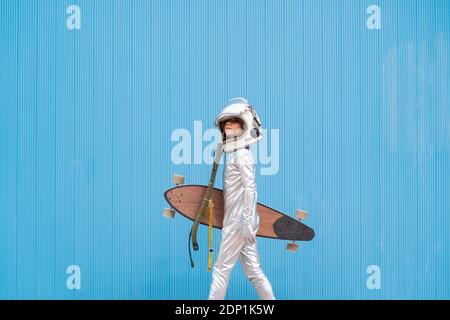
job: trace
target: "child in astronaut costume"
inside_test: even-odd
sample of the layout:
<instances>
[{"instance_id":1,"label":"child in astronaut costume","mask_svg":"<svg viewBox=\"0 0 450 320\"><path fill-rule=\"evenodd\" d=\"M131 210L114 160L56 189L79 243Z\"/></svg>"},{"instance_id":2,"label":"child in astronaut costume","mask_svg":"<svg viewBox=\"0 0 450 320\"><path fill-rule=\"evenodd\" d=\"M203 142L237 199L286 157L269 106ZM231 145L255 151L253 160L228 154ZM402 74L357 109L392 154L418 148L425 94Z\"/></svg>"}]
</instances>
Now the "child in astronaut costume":
<instances>
[{"instance_id":1,"label":"child in astronaut costume","mask_svg":"<svg viewBox=\"0 0 450 320\"><path fill-rule=\"evenodd\" d=\"M219 253L213 269L211 286L209 296L209 300L224 300L231 272L238 258L239 258L246 276L255 288L260 298L264 300L275 300L271 285L261 268L256 243L256 236L259 226L259 216L256 210L257 196L255 177L255 161L253 153L249 149L249 145L257 142L262 138L260 121L256 113L247 100L240 98L234 98L229 101L222 112L218 116L215 121L215 125L221 130L223 139L223 149L225 153L224 184L224 216Z\"/></svg>"}]
</instances>

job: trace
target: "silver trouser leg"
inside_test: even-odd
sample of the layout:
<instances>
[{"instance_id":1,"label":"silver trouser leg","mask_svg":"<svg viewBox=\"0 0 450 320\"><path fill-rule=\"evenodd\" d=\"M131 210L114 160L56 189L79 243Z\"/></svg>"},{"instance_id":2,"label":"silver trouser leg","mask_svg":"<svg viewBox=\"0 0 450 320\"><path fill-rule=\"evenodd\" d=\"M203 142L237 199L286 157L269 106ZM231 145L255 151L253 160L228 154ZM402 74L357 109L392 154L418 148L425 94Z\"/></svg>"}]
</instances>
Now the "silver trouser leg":
<instances>
[{"instance_id":1,"label":"silver trouser leg","mask_svg":"<svg viewBox=\"0 0 450 320\"><path fill-rule=\"evenodd\" d=\"M242 249L239 257L245 273L248 279L255 288L261 300L275 300L271 284L265 275L261 268L257 248L257 244L255 243L251 245L244 245Z\"/></svg>"},{"instance_id":2,"label":"silver trouser leg","mask_svg":"<svg viewBox=\"0 0 450 320\"><path fill-rule=\"evenodd\" d=\"M208 300L224 300L231 272L240 254L243 244L240 228L235 228L230 230L226 229L222 229L222 236L218 256L213 268L212 281Z\"/></svg>"}]
</instances>

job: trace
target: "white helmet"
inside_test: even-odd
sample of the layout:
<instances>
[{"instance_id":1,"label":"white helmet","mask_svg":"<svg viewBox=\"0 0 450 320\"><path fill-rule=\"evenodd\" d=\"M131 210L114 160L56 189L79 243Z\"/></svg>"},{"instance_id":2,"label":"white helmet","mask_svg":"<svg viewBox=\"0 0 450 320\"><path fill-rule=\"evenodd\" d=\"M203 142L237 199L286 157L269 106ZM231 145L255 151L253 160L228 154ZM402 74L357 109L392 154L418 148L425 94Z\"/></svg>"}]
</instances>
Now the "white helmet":
<instances>
[{"instance_id":1,"label":"white helmet","mask_svg":"<svg viewBox=\"0 0 450 320\"><path fill-rule=\"evenodd\" d=\"M222 137L223 151L227 153L236 151L257 142L262 138L261 123L259 118L253 108L245 98L231 98L228 102L221 113L216 117L215 124L222 133ZM223 125L225 121L232 118L239 118L243 127L241 131L233 134L227 133L223 129Z\"/></svg>"}]
</instances>

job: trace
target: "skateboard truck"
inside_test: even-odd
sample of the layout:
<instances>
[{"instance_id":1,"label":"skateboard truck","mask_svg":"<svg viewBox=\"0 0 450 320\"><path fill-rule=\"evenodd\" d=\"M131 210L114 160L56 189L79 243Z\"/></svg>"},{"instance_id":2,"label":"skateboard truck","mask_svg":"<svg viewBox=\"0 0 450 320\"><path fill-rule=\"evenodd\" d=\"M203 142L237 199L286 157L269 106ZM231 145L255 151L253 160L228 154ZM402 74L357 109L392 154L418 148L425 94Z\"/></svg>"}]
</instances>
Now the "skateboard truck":
<instances>
[{"instance_id":1,"label":"skateboard truck","mask_svg":"<svg viewBox=\"0 0 450 320\"><path fill-rule=\"evenodd\" d=\"M181 175L175 174L172 177L172 182L177 186L184 184L185 177ZM166 218L174 218L175 214L175 210L171 207L169 208L165 208L163 211L163 216Z\"/></svg>"},{"instance_id":2,"label":"skateboard truck","mask_svg":"<svg viewBox=\"0 0 450 320\"><path fill-rule=\"evenodd\" d=\"M298 209L296 211L296 217L299 221L304 220L306 220L308 216L308 212L306 210Z\"/></svg>"},{"instance_id":3,"label":"skateboard truck","mask_svg":"<svg viewBox=\"0 0 450 320\"><path fill-rule=\"evenodd\" d=\"M174 218L175 214L175 210L171 208L165 208L163 211L163 216L166 218Z\"/></svg>"},{"instance_id":4,"label":"skateboard truck","mask_svg":"<svg viewBox=\"0 0 450 320\"><path fill-rule=\"evenodd\" d=\"M307 219L308 215L307 211L301 209L297 209L296 212L296 219L300 221L305 220ZM298 248L298 244L295 243L295 241L291 241L293 242L288 242L287 247L286 245L286 250L292 252L297 252Z\"/></svg>"},{"instance_id":5,"label":"skateboard truck","mask_svg":"<svg viewBox=\"0 0 450 320\"><path fill-rule=\"evenodd\" d=\"M172 182L178 186L184 184L185 178L184 176L176 174L174 174L172 178Z\"/></svg>"}]
</instances>

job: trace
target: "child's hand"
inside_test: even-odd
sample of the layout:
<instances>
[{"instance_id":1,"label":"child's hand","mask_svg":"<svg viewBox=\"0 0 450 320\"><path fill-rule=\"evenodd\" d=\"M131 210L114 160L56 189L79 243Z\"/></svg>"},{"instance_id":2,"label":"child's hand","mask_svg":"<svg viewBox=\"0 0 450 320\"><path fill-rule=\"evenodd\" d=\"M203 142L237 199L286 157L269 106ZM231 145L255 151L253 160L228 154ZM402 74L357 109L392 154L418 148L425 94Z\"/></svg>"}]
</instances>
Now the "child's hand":
<instances>
[{"instance_id":1,"label":"child's hand","mask_svg":"<svg viewBox=\"0 0 450 320\"><path fill-rule=\"evenodd\" d=\"M247 245L251 245L255 243L256 242L256 238L253 232L251 225L248 223L244 223L242 227L242 236L244 240Z\"/></svg>"}]
</instances>

